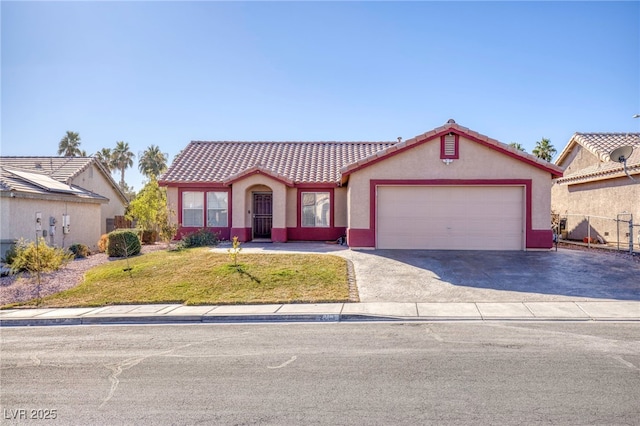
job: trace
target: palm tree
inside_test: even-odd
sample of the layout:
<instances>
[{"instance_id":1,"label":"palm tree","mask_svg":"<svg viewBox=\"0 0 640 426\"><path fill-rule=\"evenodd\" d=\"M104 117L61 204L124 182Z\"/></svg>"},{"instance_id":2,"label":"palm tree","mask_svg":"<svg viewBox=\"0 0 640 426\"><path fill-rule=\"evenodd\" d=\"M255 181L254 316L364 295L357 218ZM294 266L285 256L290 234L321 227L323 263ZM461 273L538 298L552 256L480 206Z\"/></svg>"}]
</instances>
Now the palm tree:
<instances>
[{"instance_id":1,"label":"palm tree","mask_svg":"<svg viewBox=\"0 0 640 426\"><path fill-rule=\"evenodd\" d=\"M535 156L544 160L550 162L557 151L551 144L549 139L543 138L539 141L537 141L535 147L532 152Z\"/></svg>"},{"instance_id":2,"label":"palm tree","mask_svg":"<svg viewBox=\"0 0 640 426\"><path fill-rule=\"evenodd\" d=\"M118 141L115 148L112 152L113 165L115 169L121 170L120 188L125 188L125 179L124 181L125 170L133 165L135 156L129 149L129 144L123 141Z\"/></svg>"},{"instance_id":3,"label":"palm tree","mask_svg":"<svg viewBox=\"0 0 640 426\"><path fill-rule=\"evenodd\" d=\"M58 154L66 157L70 157L81 156L82 152L79 147L80 145L80 138L78 133L71 131L67 131L64 137L60 140L58 150Z\"/></svg>"},{"instance_id":4,"label":"palm tree","mask_svg":"<svg viewBox=\"0 0 640 426\"><path fill-rule=\"evenodd\" d=\"M102 148L100 151L96 152L95 157L110 173L115 169L113 164L112 151L110 148Z\"/></svg>"},{"instance_id":5,"label":"palm tree","mask_svg":"<svg viewBox=\"0 0 640 426\"><path fill-rule=\"evenodd\" d=\"M154 178L167 170L167 161L168 155L161 152L159 147L155 145L151 145L140 155L138 167L141 173L148 178Z\"/></svg>"},{"instance_id":6,"label":"palm tree","mask_svg":"<svg viewBox=\"0 0 640 426\"><path fill-rule=\"evenodd\" d=\"M525 148L519 143L515 142L512 142L508 144L510 146L517 149L518 150L524 152L526 152Z\"/></svg>"}]
</instances>

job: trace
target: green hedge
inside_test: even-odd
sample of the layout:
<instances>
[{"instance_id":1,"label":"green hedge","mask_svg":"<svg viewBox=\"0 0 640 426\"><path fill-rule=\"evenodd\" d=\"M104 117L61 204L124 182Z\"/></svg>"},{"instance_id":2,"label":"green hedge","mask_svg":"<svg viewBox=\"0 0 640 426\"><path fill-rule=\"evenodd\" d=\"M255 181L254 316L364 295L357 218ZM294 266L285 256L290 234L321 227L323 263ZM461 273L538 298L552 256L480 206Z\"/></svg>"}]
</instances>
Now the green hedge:
<instances>
[{"instance_id":1,"label":"green hedge","mask_svg":"<svg viewBox=\"0 0 640 426\"><path fill-rule=\"evenodd\" d=\"M124 229L119 229L111 232L108 235L107 254L111 257L128 257L136 255L141 252L141 243L137 234L134 230Z\"/></svg>"}]
</instances>

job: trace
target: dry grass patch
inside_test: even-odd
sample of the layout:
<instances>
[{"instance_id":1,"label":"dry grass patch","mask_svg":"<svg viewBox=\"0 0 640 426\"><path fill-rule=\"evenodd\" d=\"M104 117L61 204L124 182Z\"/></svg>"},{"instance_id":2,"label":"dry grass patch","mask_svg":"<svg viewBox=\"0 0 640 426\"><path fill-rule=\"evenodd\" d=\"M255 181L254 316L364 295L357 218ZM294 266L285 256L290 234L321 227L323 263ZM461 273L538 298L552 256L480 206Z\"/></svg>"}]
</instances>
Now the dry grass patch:
<instances>
[{"instance_id":1,"label":"dry grass patch","mask_svg":"<svg viewBox=\"0 0 640 426\"><path fill-rule=\"evenodd\" d=\"M124 260L112 261L88 271L82 284L71 289L43 298L42 306L61 307L98 306L117 304L180 303L193 305L206 304L346 302L349 298L349 290L346 259L330 255L302 254L240 254L238 266L233 266L227 254L214 253L206 247L179 251L160 251ZM23 305L36 305L34 300Z\"/></svg>"}]
</instances>

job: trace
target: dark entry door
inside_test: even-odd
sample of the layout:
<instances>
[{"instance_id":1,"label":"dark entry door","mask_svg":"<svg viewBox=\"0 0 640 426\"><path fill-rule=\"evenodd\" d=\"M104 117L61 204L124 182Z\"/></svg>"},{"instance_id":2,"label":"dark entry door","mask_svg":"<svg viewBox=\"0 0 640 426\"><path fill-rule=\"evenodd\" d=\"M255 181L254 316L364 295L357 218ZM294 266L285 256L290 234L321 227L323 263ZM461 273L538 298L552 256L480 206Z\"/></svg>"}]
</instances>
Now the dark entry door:
<instances>
[{"instance_id":1,"label":"dark entry door","mask_svg":"<svg viewBox=\"0 0 640 426\"><path fill-rule=\"evenodd\" d=\"M272 220L272 193L253 193L253 238L271 238Z\"/></svg>"}]
</instances>

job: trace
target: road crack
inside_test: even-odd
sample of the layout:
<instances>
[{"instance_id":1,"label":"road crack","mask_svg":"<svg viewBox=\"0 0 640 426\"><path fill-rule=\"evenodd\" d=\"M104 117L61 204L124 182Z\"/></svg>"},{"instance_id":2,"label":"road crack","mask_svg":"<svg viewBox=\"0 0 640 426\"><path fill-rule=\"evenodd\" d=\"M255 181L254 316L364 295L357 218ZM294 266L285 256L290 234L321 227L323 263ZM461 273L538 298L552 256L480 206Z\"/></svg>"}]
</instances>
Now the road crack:
<instances>
[{"instance_id":1,"label":"road crack","mask_svg":"<svg viewBox=\"0 0 640 426\"><path fill-rule=\"evenodd\" d=\"M292 358L277 366L267 366L268 369L279 369L284 367L290 364L296 360L297 358L297 356L292 356Z\"/></svg>"}]
</instances>

